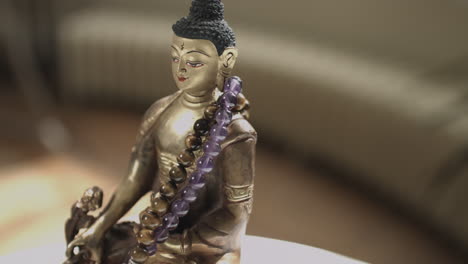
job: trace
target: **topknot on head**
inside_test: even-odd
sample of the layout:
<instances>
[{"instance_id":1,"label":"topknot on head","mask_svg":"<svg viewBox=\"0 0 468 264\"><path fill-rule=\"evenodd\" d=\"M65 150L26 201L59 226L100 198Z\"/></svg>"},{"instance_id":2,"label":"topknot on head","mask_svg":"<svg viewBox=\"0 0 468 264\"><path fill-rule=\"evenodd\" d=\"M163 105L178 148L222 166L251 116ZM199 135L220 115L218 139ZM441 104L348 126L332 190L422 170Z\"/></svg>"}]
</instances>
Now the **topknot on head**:
<instances>
[{"instance_id":1,"label":"topknot on head","mask_svg":"<svg viewBox=\"0 0 468 264\"><path fill-rule=\"evenodd\" d=\"M190 10L189 18L195 19L196 20L215 21L224 20L224 7L223 3L219 0L197 0L193 1Z\"/></svg>"},{"instance_id":2,"label":"topknot on head","mask_svg":"<svg viewBox=\"0 0 468 264\"><path fill-rule=\"evenodd\" d=\"M226 48L235 46L235 34L224 19L224 4L219 0L193 0L189 15L176 22L172 27L175 34L180 37L194 39L203 39L211 41L215 45L219 56L223 53Z\"/></svg>"}]
</instances>

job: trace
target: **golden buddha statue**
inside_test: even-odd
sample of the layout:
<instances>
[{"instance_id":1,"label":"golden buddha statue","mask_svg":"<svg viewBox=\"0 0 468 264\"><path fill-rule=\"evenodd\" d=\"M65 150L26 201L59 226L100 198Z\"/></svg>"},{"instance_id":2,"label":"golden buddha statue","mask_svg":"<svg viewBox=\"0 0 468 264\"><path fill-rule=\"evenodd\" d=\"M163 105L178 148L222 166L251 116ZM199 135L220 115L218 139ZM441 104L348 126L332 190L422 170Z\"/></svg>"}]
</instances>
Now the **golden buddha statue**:
<instances>
[{"instance_id":1,"label":"golden buddha statue","mask_svg":"<svg viewBox=\"0 0 468 264\"><path fill-rule=\"evenodd\" d=\"M241 92L241 82L239 78L229 76L235 64L238 53L233 32L224 19L224 5L218 0L193 0L189 16L180 19L173 27L174 34L170 48L172 56L172 76L180 91L154 102L144 116L131 157L128 174L123 180L107 205L96 218L87 213L96 208L102 198L101 190L95 187L86 191L83 199L75 204L66 226L68 263L90 263L119 264L123 263L194 264L240 264L241 237L244 235L252 204L256 132L246 119L248 115L248 102ZM140 223L116 223L142 196L149 191L153 191L147 209L140 213Z\"/></svg>"}]
</instances>

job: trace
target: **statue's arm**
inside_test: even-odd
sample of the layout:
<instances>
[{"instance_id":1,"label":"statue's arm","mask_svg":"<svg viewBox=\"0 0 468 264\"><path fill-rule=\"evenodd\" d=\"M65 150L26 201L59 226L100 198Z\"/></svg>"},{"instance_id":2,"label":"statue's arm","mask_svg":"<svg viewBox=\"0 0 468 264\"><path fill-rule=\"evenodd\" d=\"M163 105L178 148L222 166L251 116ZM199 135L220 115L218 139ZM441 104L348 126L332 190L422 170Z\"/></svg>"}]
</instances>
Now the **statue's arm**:
<instances>
[{"instance_id":1,"label":"statue's arm","mask_svg":"<svg viewBox=\"0 0 468 264\"><path fill-rule=\"evenodd\" d=\"M102 212L92 227L95 233L99 237L103 237L104 233L124 215L144 194L150 190L156 173L156 161L154 149L154 145L152 137L148 136L137 143L132 150L128 172L119 185L113 195L110 201L106 207Z\"/></svg>"},{"instance_id":2,"label":"statue's arm","mask_svg":"<svg viewBox=\"0 0 468 264\"><path fill-rule=\"evenodd\" d=\"M219 176L223 177L222 195L222 200L219 207L206 216L192 228L181 234L177 234L171 235L167 241L161 245L161 249L178 254L184 255L188 254L217 255L221 255L230 252L238 252L240 249L240 243L241 237L245 232L246 225L251 212L253 188L256 138L256 134L254 133L242 139L233 142L224 148L217 162L217 166L219 166Z\"/></svg>"},{"instance_id":3,"label":"statue's arm","mask_svg":"<svg viewBox=\"0 0 468 264\"><path fill-rule=\"evenodd\" d=\"M90 227L90 231L95 233L95 235L102 238L106 231L122 217L144 194L150 190L156 174L156 164L154 140L151 129L155 121L155 108L158 104L154 104L145 114L139 129L136 142L132 150L127 173L113 194L111 199L94 224Z\"/></svg>"},{"instance_id":4,"label":"statue's arm","mask_svg":"<svg viewBox=\"0 0 468 264\"><path fill-rule=\"evenodd\" d=\"M256 142L255 138L248 138L241 141L231 144L224 149L223 154L220 158L221 166L220 171L224 181L223 191L223 200L220 208L216 210L202 220L191 232L192 248L192 252L220 251L220 253L225 253L231 251L236 251L240 249L241 236L245 233L245 229L251 212L254 176L255 152L255 146Z\"/></svg>"},{"instance_id":5,"label":"statue's arm","mask_svg":"<svg viewBox=\"0 0 468 264\"><path fill-rule=\"evenodd\" d=\"M100 244L107 230L121 218L146 192L150 190L155 176L156 166L155 149L153 136L151 132L159 112L166 100L162 99L152 105L146 112L144 116L138 132L136 142L132 150L127 174L124 177L113 194L109 202L93 224L82 234L77 236L74 241L69 246L69 248L73 247L75 243L80 244L91 244L90 246Z\"/></svg>"}]
</instances>

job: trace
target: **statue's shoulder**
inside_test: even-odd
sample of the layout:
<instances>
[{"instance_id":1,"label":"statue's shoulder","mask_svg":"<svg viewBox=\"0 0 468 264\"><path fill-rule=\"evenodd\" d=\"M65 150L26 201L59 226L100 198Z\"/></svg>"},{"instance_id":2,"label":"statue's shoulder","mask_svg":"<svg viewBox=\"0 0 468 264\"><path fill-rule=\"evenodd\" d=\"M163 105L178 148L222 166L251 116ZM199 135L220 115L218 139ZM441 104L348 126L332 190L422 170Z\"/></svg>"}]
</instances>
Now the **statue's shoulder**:
<instances>
[{"instance_id":1,"label":"statue's shoulder","mask_svg":"<svg viewBox=\"0 0 468 264\"><path fill-rule=\"evenodd\" d=\"M164 97L154 102L148 109L145 113L143 120L152 119L156 118L157 117L175 100L181 93L180 91L177 92L172 94Z\"/></svg>"},{"instance_id":2,"label":"statue's shoulder","mask_svg":"<svg viewBox=\"0 0 468 264\"><path fill-rule=\"evenodd\" d=\"M148 109L145 113L139 130L138 137L139 138L143 137L146 134L153 128L158 118L161 114L181 93L181 91L179 91L175 93L164 97L154 102Z\"/></svg>"},{"instance_id":3,"label":"statue's shoulder","mask_svg":"<svg viewBox=\"0 0 468 264\"><path fill-rule=\"evenodd\" d=\"M234 143L248 140L252 140L255 145L257 138L257 133L253 127L248 120L244 118L241 114L236 114L233 119L228 128L228 135L222 145L225 147Z\"/></svg>"}]
</instances>

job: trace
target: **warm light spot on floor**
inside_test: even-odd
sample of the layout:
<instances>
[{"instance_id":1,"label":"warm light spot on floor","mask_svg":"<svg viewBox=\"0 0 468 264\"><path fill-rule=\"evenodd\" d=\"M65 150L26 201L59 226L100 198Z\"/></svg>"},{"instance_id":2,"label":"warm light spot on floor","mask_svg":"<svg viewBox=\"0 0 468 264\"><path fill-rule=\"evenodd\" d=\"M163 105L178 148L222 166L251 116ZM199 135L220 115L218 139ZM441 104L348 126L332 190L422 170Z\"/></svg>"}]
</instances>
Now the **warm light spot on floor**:
<instances>
[{"instance_id":1,"label":"warm light spot on floor","mask_svg":"<svg viewBox=\"0 0 468 264\"><path fill-rule=\"evenodd\" d=\"M0 216L0 222L2 226L7 225L11 221L15 221L17 217L19 217L25 214L25 211L29 215L41 212L59 206L63 201L56 182L49 176L43 175L26 170L16 174L16 177L11 177L6 180L2 180L2 184L0 186L0 199L2 206L2 213Z\"/></svg>"},{"instance_id":2,"label":"warm light spot on floor","mask_svg":"<svg viewBox=\"0 0 468 264\"><path fill-rule=\"evenodd\" d=\"M0 170L0 236L9 242L0 244L0 255L17 251L26 248L36 247L48 243L60 241L64 243L64 224L70 213L70 207L82 194L85 189L94 185L101 186L108 197L111 192L111 186L115 184L105 181L104 173L91 169L89 164L84 164L79 160L64 155L59 157L55 156L48 156L22 163L13 164Z\"/></svg>"}]
</instances>

